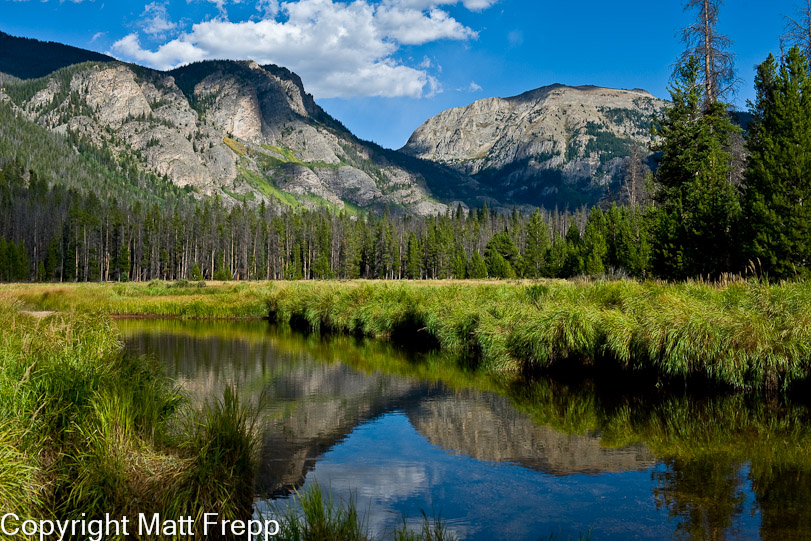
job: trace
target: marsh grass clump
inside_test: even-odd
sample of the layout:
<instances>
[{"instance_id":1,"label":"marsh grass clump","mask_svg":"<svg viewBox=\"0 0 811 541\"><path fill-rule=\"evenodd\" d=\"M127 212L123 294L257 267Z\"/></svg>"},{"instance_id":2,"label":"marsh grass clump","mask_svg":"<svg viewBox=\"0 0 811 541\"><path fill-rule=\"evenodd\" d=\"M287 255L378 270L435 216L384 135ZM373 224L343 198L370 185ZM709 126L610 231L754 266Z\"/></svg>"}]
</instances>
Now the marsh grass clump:
<instances>
[{"instance_id":1,"label":"marsh grass clump","mask_svg":"<svg viewBox=\"0 0 811 541\"><path fill-rule=\"evenodd\" d=\"M317 482L304 490L296 492L292 500L283 508L277 503L274 516L279 517L280 533L276 538L282 541L371 541L389 539L396 541L456 541L457 537L450 531L440 517L431 520L423 511L423 518L418 529L409 525L407 517L403 516L401 525L388 534L376 536L369 533L365 516L359 513L354 498L350 497L348 501L338 501L332 492L323 490Z\"/></svg>"},{"instance_id":2,"label":"marsh grass clump","mask_svg":"<svg viewBox=\"0 0 811 541\"><path fill-rule=\"evenodd\" d=\"M203 512L216 513L221 520L236 520L251 516L254 496L253 484L257 467L258 435L256 430L257 410L243 405L234 389L228 385L225 390L222 398L206 402L200 413L187 420L192 424L188 427L189 437L181 444L188 461L187 467L175 478L173 489L167 495L167 506L172 512L172 516L192 516L199 520Z\"/></svg>"},{"instance_id":3,"label":"marsh grass clump","mask_svg":"<svg viewBox=\"0 0 811 541\"><path fill-rule=\"evenodd\" d=\"M356 504L352 497L347 503L336 501L331 491L326 493L316 483L305 491L296 492L294 502L299 504L300 511L289 505L283 509L278 509L276 515L281 517L279 539L283 541L372 541L364 520L358 512Z\"/></svg>"},{"instance_id":4,"label":"marsh grass clump","mask_svg":"<svg viewBox=\"0 0 811 541\"><path fill-rule=\"evenodd\" d=\"M396 541L455 541L458 539L455 534L449 531L446 525L439 516L434 519L429 519L423 510L423 518L420 529L416 530L409 527L405 516L400 527L394 531L393 540Z\"/></svg>"},{"instance_id":5,"label":"marsh grass clump","mask_svg":"<svg viewBox=\"0 0 811 541\"><path fill-rule=\"evenodd\" d=\"M245 413L232 397L226 396L221 407L200 418L189 412L189 404L152 359L125 355L117 331L108 317L74 312L39 318L20 313L19 306L0 298L0 436L0 502L22 517L66 519L80 516L131 515L141 512L166 512L172 510L172 502L184 499L191 490L208 496L191 502L190 513L223 512L242 518L250 516L253 470L240 464L254 460L249 451L255 436L244 423ZM193 436L180 430L181 417L197 417L201 430ZM216 478L217 490L194 473L203 466L209 471L228 472ZM220 449L217 453L205 454L211 448Z\"/></svg>"}]
</instances>

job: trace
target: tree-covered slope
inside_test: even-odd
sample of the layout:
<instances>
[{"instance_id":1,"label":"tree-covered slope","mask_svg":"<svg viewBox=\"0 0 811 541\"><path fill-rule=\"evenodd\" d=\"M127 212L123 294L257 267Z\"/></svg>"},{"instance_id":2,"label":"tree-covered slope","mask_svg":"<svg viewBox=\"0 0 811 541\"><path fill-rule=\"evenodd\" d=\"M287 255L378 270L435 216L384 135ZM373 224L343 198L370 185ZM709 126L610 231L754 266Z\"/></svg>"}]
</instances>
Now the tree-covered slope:
<instances>
[{"instance_id":1,"label":"tree-covered slope","mask_svg":"<svg viewBox=\"0 0 811 541\"><path fill-rule=\"evenodd\" d=\"M33 39L13 36L0 31L0 73L9 74L21 79L27 79L43 77L61 68L89 61L107 62L116 60L106 55L54 42L45 42Z\"/></svg>"}]
</instances>

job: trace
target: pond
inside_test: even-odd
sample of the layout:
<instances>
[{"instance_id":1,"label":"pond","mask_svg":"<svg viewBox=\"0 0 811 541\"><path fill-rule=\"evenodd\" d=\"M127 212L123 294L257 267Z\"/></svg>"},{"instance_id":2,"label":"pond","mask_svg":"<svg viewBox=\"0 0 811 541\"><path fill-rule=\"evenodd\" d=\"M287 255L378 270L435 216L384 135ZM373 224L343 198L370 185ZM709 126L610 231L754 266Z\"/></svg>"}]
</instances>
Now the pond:
<instances>
[{"instance_id":1,"label":"pond","mask_svg":"<svg viewBox=\"0 0 811 541\"><path fill-rule=\"evenodd\" d=\"M371 533L382 536L401 524L404 517L418 525L423 515L440 518L462 540L567 538L616 539L811 539L811 417L806 405L733 396L647 395L601 388L592 381L566 382L485 377L443 354L409 352L387 343L344 336L308 335L260 322L189 322L166 320L121 320L120 325L128 352L154 354L197 404L221 395L227 384L235 386L243 399L259 408L262 433L261 464L257 477L258 509L272 514L289 503L292 493L317 483L339 499L354 499Z\"/></svg>"}]
</instances>

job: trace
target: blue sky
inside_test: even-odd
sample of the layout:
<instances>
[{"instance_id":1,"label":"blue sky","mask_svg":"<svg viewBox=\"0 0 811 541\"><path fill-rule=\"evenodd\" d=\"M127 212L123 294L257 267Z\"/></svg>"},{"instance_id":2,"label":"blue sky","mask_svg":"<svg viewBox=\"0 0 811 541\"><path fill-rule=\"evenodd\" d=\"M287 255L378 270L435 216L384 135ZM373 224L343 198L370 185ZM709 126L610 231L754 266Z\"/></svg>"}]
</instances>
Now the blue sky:
<instances>
[{"instance_id":1,"label":"blue sky","mask_svg":"<svg viewBox=\"0 0 811 541\"><path fill-rule=\"evenodd\" d=\"M60 42L106 53L124 60L162 69L205 58L252 59L284 65L301 75L306 89L315 95L317 102L359 136L398 149L422 122L440 111L490 96L509 96L552 83L587 84L619 88L643 88L665 99L673 62L683 50L678 34L693 18L679 0L576 1L514 0L173 0L127 2L116 0L0 0L0 29L10 34ZM726 0L721 9L719 30L732 38L740 84L734 104L741 109L752 96L753 68L771 52L777 53L786 15L793 15L803 0Z\"/></svg>"}]
</instances>

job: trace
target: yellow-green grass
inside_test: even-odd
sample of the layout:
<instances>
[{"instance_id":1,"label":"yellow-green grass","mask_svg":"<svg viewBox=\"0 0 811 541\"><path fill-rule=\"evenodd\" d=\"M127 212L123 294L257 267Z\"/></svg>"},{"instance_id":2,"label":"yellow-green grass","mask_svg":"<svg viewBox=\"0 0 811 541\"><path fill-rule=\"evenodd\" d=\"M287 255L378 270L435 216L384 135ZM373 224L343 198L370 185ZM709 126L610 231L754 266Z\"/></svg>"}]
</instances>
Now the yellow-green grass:
<instances>
[{"instance_id":1,"label":"yellow-green grass","mask_svg":"<svg viewBox=\"0 0 811 541\"><path fill-rule=\"evenodd\" d=\"M580 366L611 367L656 374L663 380L697 378L738 389L779 389L809 378L811 356L811 284L804 282L769 284L746 280L725 285L626 281L600 282L549 281L537 282L436 282L334 281L222 283L200 288L193 284L106 284L1 286L1 290L37 309L98 311L112 315L163 316L186 318L270 318L283 323L303 323L314 331L325 330L383 338L428 339L447 351L477 355L485 371L513 373Z\"/></svg>"},{"instance_id":2,"label":"yellow-green grass","mask_svg":"<svg viewBox=\"0 0 811 541\"><path fill-rule=\"evenodd\" d=\"M223 141L229 148L239 155L243 156L247 153L247 149L243 144L238 141L229 137L225 137Z\"/></svg>"},{"instance_id":3,"label":"yellow-green grass","mask_svg":"<svg viewBox=\"0 0 811 541\"><path fill-rule=\"evenodd\" d=\"M400 283L348 285L329 283L292 284L270 290L269 309L277 321L304 321L313 329L326 329L383 337L404 333L424 332L436 339L442 348L455 352L478 351L486 368L493 371L521 371L590 364L653 372L664 378L699 378L740 389L774 389L808 378L811 361L811 288L806 281L773 285L743 281L723 287L696 283L672 284L634 281L575 283L557 281L532 285L459 283L440 286L418 286Z\"/></svg>"}]
</instances>

